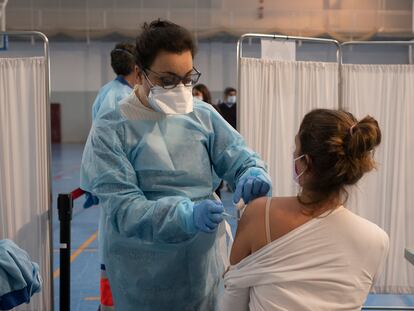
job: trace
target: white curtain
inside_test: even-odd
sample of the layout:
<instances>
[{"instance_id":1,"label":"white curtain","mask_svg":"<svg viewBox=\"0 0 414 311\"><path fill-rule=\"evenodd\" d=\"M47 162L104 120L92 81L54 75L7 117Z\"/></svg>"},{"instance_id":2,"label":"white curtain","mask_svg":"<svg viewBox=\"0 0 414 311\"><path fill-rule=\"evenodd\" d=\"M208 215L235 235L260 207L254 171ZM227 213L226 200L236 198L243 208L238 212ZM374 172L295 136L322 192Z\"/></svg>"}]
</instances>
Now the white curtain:
<instances>
[{"instance_id":1,"label":"white curtain","mask_svg":"<svg viewBox=\"0 0 414 311\"><path fill-rule=\"evenodd\" d=\"M336 108L338 104L338 65L334 63L281 61L250 58L241 58L241 80L239 105L240 113L240 131L251 148L260 154L268 164L273 183L273 196L296 195L297 189L292 179L292 159L294 148L294 139L302 119L306 113L315 108Z\"/></svg>"},{"instance_id":2,"label":"white curtain","mask_svg":"<svg viewBox=\"0 0 414 311\"><path fill-rule=\"evenodd\" d=\"M390 251L384 272L376 287L377 291L392 293L414 293L414 267L404 259L404 247L414 248L414 115L414 66L410 65L343 65L343 100L344 108L359 118L369 114L378 120L382 133L382 143L374 155L378 164L378 170L367 175L351 193L347 206L362 216L374 222L388 232L390 239Z\"/></svg>"},{"instance_id":3,"label":"white curtain","mask_svg":"<svg viewBox=\"0 0 414 311\"><path fill-rule=\"evenodd\" d=\"M382 143L375 154L379 169L364 176L357 186L350 189L350 195L347 207L385 229L390 237L390 253L383 273L375 287L376 292L391 293L414 293L414 267L404 259L404 247L414 248L414 154L414 65L343 65L342 80L343 108L355 114L358 119L368 114L376 118L379 122L383 135ZM301 120L308 111L314 108L338 108L337 96L338 66L332 63L290 62L241 58L240 116L240 129L249 146L255 150L267 161L274 184L273 195L295 195L297 190L292 181L292 155L295 135Z\"/></svg>"},{"instance_id":4,"label":"white curtain","mask_svg":"<svg viewBox=\"0 0 414 311\"><path fill-rule=\"evenodd\" d=\"M49 182L47 156L48 145L47 130L47 110L45 77L46 71L45 58L0 58L0 203L0 239L9 238L28 252L32 260L39 263L41 275L44 281L42 292L33 296L31 304L21 306L16 310L36 310L43 311L51 310L51 290L49 229L50 223L48 218L49 198Z\"/></svg>"}]
</instances>

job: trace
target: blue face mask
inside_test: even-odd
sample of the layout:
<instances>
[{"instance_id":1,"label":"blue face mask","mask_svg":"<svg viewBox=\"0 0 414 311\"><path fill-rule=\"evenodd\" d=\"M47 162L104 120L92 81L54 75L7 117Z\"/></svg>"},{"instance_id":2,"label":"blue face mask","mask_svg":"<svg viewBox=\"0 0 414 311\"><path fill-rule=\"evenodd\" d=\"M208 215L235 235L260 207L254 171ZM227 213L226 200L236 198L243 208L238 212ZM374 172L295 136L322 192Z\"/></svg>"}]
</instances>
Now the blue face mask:
<instances>
[{"instance_id":1,"label":"blue face mask","mask_svg":"<svg viewBox=\"0 0 414 311\"><path fill-rule=\"evenodd\" d=\"M302 155L293 159L293 172L292 170L293 177L293 181L297 184L299 185L299 178L305 173L306 169L306 168L300 173L297 172L296 165L296 161L300 159L306 155L304 154L302 154Z\"/></svg>"}]
</instances>

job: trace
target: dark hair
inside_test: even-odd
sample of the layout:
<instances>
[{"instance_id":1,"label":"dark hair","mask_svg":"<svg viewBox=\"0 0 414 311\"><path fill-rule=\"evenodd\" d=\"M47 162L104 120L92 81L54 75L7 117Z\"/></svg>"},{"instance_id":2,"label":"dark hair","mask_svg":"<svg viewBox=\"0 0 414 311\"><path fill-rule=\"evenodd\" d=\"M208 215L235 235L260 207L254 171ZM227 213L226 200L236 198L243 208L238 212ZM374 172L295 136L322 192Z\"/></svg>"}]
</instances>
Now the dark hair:
<instances>
[{"instance_id":1,"label":"dark hair","mask_svg":"<svg viewBox=\"0 0 414 311\"><path fill-rule=\"evenodd\" d=\"M143 69L149 68L153 63L159 52L162 51L170 52L178 54L189 50L194 58L196 51L196 47L191 33L186 29L169 21L157 19L151 22L150 24L144 23L142 27L141 32L136 39L136 52L137 50L136 64Z\"/></svg>"},{"instance_id":2,"label":"dark hair","mask_svg":"<svg viewBox=\"0 0 414 311\"><path fill-rule=\"evenodd\" d=\"M227 87L226 89L225 87L224 94L226 96L227 96L232 92L237 92L235 88L231 87Z\"/></svg>"},{"instance_id":3,"label":"dark hair","mask_svg":"<svg viewBox=\"0 0 414 311\"><path fill-rule=\"evenodd\" d=\"M111 52L111 66L116 74L125 76L130 74L132 72L135 65L135 48L133 44L125 43L118 43L115 47Z\"/></svg>"},{"instance_id":4,"label":"dark hair","mask_svg":"<svg viewBox=\"0 0 414 311\"><path fill-rule=\"evenodd\" d=\"M203 84L197 84L192 88L202 93L203 99L203 101L207 103L212 104L212 100L210 92L207 87Z\"/></svg>"},{"instance_id":5,"label":"dark hair","mask_svg":"<svg viewBox=\"0 0 414 311\"><path fill-rule=\"evenodd\" d=\"M316 203L328 198L335 194L340 195L344 193L348 196L344 186L355 184L365 173L371 171L375 166L375 162L373 158L373 150L381 143L381 132L377 121L369 115L359 121L350 113L342 110L317 109L307 113L301 124L298 135L301 152L309 157L308 169L310 173L310 180L302 187L315 195L311 203Z\"/></svg>"}]
</instances>

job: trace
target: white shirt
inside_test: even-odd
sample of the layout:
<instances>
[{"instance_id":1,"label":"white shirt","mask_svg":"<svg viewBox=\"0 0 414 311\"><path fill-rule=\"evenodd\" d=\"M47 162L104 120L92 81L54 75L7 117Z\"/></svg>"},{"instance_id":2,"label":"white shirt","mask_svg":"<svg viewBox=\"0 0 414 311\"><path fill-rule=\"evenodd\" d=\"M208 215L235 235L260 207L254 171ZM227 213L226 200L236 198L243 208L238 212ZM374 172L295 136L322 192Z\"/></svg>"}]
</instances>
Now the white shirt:
<instances>
[{"instance_id":1,"label":"white shirt","mask_svg":"<svg viewBox=\"0 0 414 311\"><path fill-rule=\"evenodd\" d=\"M246 310L301 310L360 310L384 263L389 249L389 240L387 234L376 225L354 214L342 206L332 212L311 220L278 239L271 242L258 251L245 258L238 264L230 267L224 277L225 291L220 305L222 311L233 310L241 311Z\"/></svg>"}]
</instances>

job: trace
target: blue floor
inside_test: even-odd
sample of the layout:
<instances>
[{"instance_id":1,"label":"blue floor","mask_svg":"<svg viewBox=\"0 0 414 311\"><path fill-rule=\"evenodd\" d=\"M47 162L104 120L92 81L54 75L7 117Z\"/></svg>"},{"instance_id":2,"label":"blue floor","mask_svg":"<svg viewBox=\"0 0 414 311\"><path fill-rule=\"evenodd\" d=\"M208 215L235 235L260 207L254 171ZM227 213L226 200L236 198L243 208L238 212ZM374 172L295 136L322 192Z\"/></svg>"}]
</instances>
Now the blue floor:
<instances>
[{"instance_id":1,"label":"blue floor","mask_svg":"<svg viewBox=\"0 0 414 311\"><path fill-rule=\"evenodd\" d=\"M97 310L99 303L99 263L97 250L98 246L97 239L95 239L73 261L71 267L71 310L77 311L90 310ZM54 216L53 230L54 236L54 272L59 268L59 224L57 212L57 197L59 193L68 193L79 186L79 172L82 153L83 149L83 145L54 145L52 149L53 194ZM71 241L72 245L72 254L98 230L99 208L95 207L87 209L83 209L82 205L83 201L83 197L74 202L73 216L71 229L72 229ZM55 310L59 310L59 277L56 277L54 284L55 295L54 299L55 303Z\"/></svg>"},{"instance_id":2,"label":"blue floor","mask_svg":"<svg viewBox=\"0 0 414 311\"><path fill-rule=\"evenodd\" d=\"M72 224L72 255L82 246L83 251L73 260L71 267L71 310L76 311L84 311L97 310L99 303L99 264L97 247L98 247L97 239L93 239L98 228L99 210L98 206L87 209L82 209L83 197L74 202L74 206ZM52 149L53 196L54 218L53 224L54 242L54 272L59 268L59 225L57 211L57 195L60 193L67 193L79 186L79 171L83 147L83 145L67 144L63 145L54 145ZM371 294L366 301L366 306L414 306L414 295L375 295ZM231 206L231 194L224 191L222 193L222 199L228 213L235 213ZM54 279L55 298L55 310L59 310L59 276ZM236 228L236 224L234 220L228 219L234 233ZM84 242L88 242L86 246Z\"/></svg>"}]
</instances>

